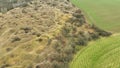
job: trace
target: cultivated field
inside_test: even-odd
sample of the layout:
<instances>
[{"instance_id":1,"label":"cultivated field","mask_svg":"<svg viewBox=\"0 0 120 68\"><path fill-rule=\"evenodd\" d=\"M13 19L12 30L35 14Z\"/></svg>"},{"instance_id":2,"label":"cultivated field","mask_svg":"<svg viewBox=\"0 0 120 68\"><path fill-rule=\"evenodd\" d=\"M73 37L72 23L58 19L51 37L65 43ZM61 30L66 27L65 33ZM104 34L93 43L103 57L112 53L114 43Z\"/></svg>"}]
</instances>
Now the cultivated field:
<instances>
[{"instance_id":1,"label":"cultivated field","mask_svg":"<svg viewBox=\"0 0 120 68\"><path fill-rule=\"evenodd\" d=\"M85 15L90 23L94 23L98 26L106 30L109 30L115 32L120 32L119 28L120 30L120 0L71 0L73 3L82 9Z\"/></svg>"},{"instance_id":2,"label":"cultivated field","mask_svg":"<svg viewBox=\"0 0 120 68\"><path fill-rule=\"evenodd\" d=\"M78 52L74 59L70 64L70 68L120 68L120 41L119 43L120 39L120 33L119 35L120 29L119 31L120 27L120 8L119 10L120 3L119 5L120 1L120 0L71 0L73 3L74 4L81 9L82 9L82 10L86 17L88 22L90 23L94 23L95 24L101 28L105 30L111 31L116 33L118 34L113 34L111 37L107 38L102 38L96 41L90 42L88 46L83 48L83 49Z\"/></svg>"},{"instance_id":3,"label":"cultivated field","mask_svg":"<svg viewBox=\"0 0 120 68\"><path fill-rule=\"evenodd\" d=\"M103 38L96 41L92 42L86 47L84 48L79 52L78 53L75 57L76 58L72 61L70 66L72 66L69 68L120 68L120 35L116 35L118 34L115 35L108 38Z\"/></svg>"}]
</instances>

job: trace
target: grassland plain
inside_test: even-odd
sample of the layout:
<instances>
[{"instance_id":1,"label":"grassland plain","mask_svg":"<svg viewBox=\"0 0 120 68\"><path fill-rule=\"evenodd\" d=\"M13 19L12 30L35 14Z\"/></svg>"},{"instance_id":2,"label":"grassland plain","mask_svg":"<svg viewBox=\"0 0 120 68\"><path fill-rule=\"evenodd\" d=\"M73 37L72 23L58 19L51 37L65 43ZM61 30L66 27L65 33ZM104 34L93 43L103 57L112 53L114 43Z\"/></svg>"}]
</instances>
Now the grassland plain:
<instances>
[{"instance_id":1,"label":"grassland plain","mask_svg":"<svg viewBox=\"0 0 120 68\"><path fill-rule=\"evenodd\" d=\"M75 57L75 58L71 63L70 68L120 68L120 56L119 58L120 54L120 41L119 43L120 39L120 35L114 35L108 38L102 38L96 41L90 42L88 46L84 48L79 52L77 54Z\"/></svg>"},{"instance_id":2,"label":"grassland plain","mask_svg":"<svg viewBox=\"0 0 120 68\"><path fill-rule=\"evenodd\" d=\"M119 8L120 4L120 0L71 0L71 2L77 6L82 9L88 21L88 22L96 24L97 26L106 30L109 30L113 32L120 32L119 29L120 29L119 25L120 27L120 18L119 20L120 16L120 10Z\"/></svg>"}]
</instances>

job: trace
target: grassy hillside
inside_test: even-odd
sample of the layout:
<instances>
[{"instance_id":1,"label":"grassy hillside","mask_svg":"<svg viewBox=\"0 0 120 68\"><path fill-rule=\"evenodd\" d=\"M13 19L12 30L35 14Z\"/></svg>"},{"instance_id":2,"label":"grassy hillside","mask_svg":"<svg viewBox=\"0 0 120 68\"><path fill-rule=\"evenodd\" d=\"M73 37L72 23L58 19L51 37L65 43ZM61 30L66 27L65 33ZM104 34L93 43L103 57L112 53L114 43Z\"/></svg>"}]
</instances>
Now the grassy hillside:
<instances>
[{"instance_id":1,"label":"grassy hillside","mask_svg":"<svg viewBox=\"0 0 120 68\"><path fill-rule=\"evenodd\" d=\"M78 53L75 57L76 58L72 61L71 66L70 68L120 68L120 56L119 58L120 54L120 41L119 43L120 39L120 35L114 35L114 36L107 38L103 38L96 41L90 43L87 47L83 48L84 49L79 52Z\"/></svg>"},{"instance_id":2,"label":"grassy hillside","mask_svg":"<svg viewBox=\"0 0 120 68\"><path fill-rule=\"evenodd\" d=\"M94 23L98 26L106 30L109 30L115 32L120 32L119 29L120 29L119 25L120 27L120 18L119 20L120 16L120 8L119 10L120 3L119 5L120 1L120 0L71 0L72 2L82 9L87 18L90 23Z\"/></svg>"}]
</instances>

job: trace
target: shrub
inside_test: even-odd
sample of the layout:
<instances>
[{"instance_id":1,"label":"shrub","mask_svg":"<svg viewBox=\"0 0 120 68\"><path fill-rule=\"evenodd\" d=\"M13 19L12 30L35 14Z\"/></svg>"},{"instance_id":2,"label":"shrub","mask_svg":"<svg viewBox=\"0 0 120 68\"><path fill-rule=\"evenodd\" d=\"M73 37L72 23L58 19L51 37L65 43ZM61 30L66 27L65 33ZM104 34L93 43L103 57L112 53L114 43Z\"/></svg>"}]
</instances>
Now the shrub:
<instances>
[{"instance_id":1,"label":"shrub","mask_svg":"<svg viewBox=\"0 0 120 68\"><path fill-rule=\"evenodd\" d=\"M99 34L97 32L95 33L90 33L91 38L94 40L95 40L99 38Z\"/></svg>"},{"instance_id":2,"label":"shrub","mask_svg":"<svg viewBox=\"0 0 120 68\"><path fill-rule=\"evenodd\" d=\"M12 50L12 48L6 48L7 53L8 52Z\"/></svg>"},{"instance_id":3,"label":"shrub","mask_svg":"<svg viewBox=\"0 0 120 68\"><path fill-rule=\"evenodd\" d=\"M40 37L41 35L41 33L37 32L32 32L32 35L37 35L35 36Z\"/></svg>"},{"instance_id":4,"label":"shrub","mask_svg":"<svg viewBox=\"0 0 120 68\"><path fill-rule=\"evenodd\" d=\"M68 37L69 36L70 28L69 28L66 26L65 25L62 29L62 35L66 37Z\"/></svg>"},{"instance_id":5,"label":"shrub","mask_svg":"<svg viewBox=\"0 0 120 68\"><path fill-rule=\"evenodd\" d=\"M38 8L39 7L35 6L34 10L38 10Z\"/></svg>"},{"instance_id":6,"label":"shrub","mask_svg":"<svg viewBox=\"0 0 120 68\"><path fill-rule=\"evenodd\" d=\"M26 13L28 12L24 9L22 9L22 13Z\"/></svg>"},{"instance_id":7,"label":"shrub","mask_svg":"<svg viewBox=\"0 0 120 68\"><path fill-rule=\"evenodd\" d=\"M20 68L33 68L33 62L28 60L29 61L25 60L24 63L23 61L21 65L23 66Z\"/></svg>"},{"instance_id":8,"label":"shrub","mask_svg":"<svg viewBox=\"0 0 120 68\"><path fill-rule=\"evenodd\" d=\"M44 40L41 38L39 38L35 41L42 42Z\"/></svg>"},{"instance_id":9,"label":"shrub","mask_svg":"<svg viewBox=\"0 0 120 68\"><path fill-rule=\"evenodd\" d=\"M58 61L53 61L52 64L52 68L60 68L61 67L60 63L56 62Z\"/></svg>"},{"instance_id":10,"label":"shrub","mask_svg":"<svg viewBox=\"0 0 120 68\"><path fill-rule=\"evenodd\" d=\"M52 40L51 45L53 49L56 49L59 45L57 40Z\"/></svg>"},{"instance_id":11,"label":"shrub","mask_svg":"<svg viewBox=\"0 0 120 68\"><path fill-rule=\"evenodd\" d=\"M66 54L70 54L68 55L73 54L73 47L70 45L68 45L63 48L63 52Z\"/></svg>"},{"instance_id":12,"label":"shrub","mask_svg":"<svg viewBox=\"0 0 120 68\"><path fill-rule=\"evenodd\" d=\"M83 15L79 13L73 13L73 16L77 18L79 18L83 17Z\"/></svg>"},{"instance_id":13,"label":"shrub","mask_svg":"<svg viewBox=\"0 0 120 68\"><path fill-rule=\"evenodd\" d=\"M109 36L113 33L107 32L99 28L93 24L92 23L92 28L95 29L96 33L97 31L99 35L102 36Z\"/></svg>"},{"instance_id":14,"label":"shrub","mask_svg":"<svg viewBox=\"0 0 120 68\"><path fill-rule=\"evenodd\" d=\"M106 36L104 37L109 36L112 34L110 32L102 31L100 32L99 33L100 36Z\"/></svg>"},{"instance_id":15,"label":"shrub","mask_svg":"<svg viewBox=\"0 0 120 68\"><path fill-rule=\"evenodd\" d=\"M22 40L17 36L14 36L16 37L13 37L11 42L14 42Z\"/></svg>"},{"instance_id":16,"label":"shrub","mask_svg":"<svg viewBox=\"0 0 120 68\"><path fill-rule=\"evenodd\" d=\"M50 45L52 41L52 39L48 38L47 45Z\"/></svg>"},{"instance_id":17,"label":"shrub","mask_svg":"<svg viewBox=\"0 0 120 68\"><path fill-rule=\"evenodd\" d=\"M75 45L86 45L88 41L84 36L82 33L81 35L77 35L76 39L75 37L74 39Z\"/></svg>"},{"instance_id":18,"label":"shrub","mask_svg":"<svg viewBox=\"0 0 120 68\"><path fill-rule=\"evenodd\" d=\"M55 61L53 61L52 64L52 68L66 68L64 63L59 62Z\"/></svg>"},{"instance_id":19,"label":"shrub","mask_svg":"<svg viewBox=\"0 0 120 68\"><path fill-rule=\"evenodd\" d=\"M82 10L78 9L74 12L77 13L81 13L81 11Z\"/></svg>"},{"instance_id":20,"label":"shrub","mask_svg":"<svg viewBox=\"0 0 120 68\"><path fill-rule=\"evenodd\" d=\"M52 68L51 62L48 61L44 61L40 63L35 66L35 68Z\"/></svg>"},{"instance_id":21,"label":"shrub","mask_svg":"<svg viewBox=\"0 0 120 68\"><path fill-rule=\"evenodd\" d=\"M32 27L28 27L26 26L19 29L26 31L24 32L27 33L31 31L32 29Z\"/></svg>"},{"instance_id":22,"label":"shrub","mask_svg":"<svg viewBox=\"0 0 120 68\"><path fill-rule=\"evenodd\" d=\"M87 40L80 38L79 37L76 43L76 45L86 45L87 44Z\"/></svg>"},{"instance_id":23,"label":"shrub","mask_svg":"<svg viewBox=\"0 0 120 68\"><path fill-rule=\"evenodd\" d=\"M8 64L3 64L0 68L4 68L9 67L11 66Z\"/></svg>"},{"instance_id":24,"label":"shrub","mask_svg":"<svg viewBox=\"0 0 120 68\"><path fill-rule=\"evenodd\" d=\"M36 54L40 54L42 51L43 50L40 49L36 50Z\"/></svg>"}]
</instances>

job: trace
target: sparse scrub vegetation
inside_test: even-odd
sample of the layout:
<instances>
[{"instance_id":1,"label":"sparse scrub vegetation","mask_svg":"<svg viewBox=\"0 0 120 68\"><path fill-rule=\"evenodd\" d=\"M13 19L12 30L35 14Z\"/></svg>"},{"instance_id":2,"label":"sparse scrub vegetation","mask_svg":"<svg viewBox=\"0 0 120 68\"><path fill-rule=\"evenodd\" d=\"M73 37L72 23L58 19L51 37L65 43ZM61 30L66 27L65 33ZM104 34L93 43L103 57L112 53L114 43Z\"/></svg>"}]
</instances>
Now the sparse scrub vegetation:
<instances>
[{"instance_id":1,"label":"sparse scrub vegetation","mask_svg":"<svg viewBox=\"0 0 120 68\"><path fill-rule=\"evenodd\" d=\"M3 64L0 68L5 68L11 66L8 64Z\"/></svg>"},{"instance_id":2,"label":"sparse scrub vegetation","mask_svg":"<svg viewBox=\"0 0 120 68\"><path fill-rule=\"evenodd\" d=\"M14 42L22 40L17 36L14 36L16 37L13 37L11 42Z\"/></svg>"},{"instance_id":3,"label":"sparse scrub vegetation","mask_svg":"<svg viewBox=\"0 0 120 68\"><path fill-rule=\"evenodd\" d=\"M94 28L96 32L98 32L99 35L104 37L105 36L109 36L113 33L107 32L99 28L93 24L92 27L93 28Z\"/></svg>"},{"instance_id":4,"label":"sparse scrub vegetation","mask_svg":"<svg viewBox=\"0 0 120 68\"><path fill-rule=\"evenodd\" d=\"M26 27L22 27L21 30L24 30L25 33L27 33L31 31L33 29L30 27L24 26Z\"/></svg>"},{"instance_id":5,"label":"sparse scrub vegetation","mask_svg":"<svg viewBox=\"0 0 120 68\"><path fill-rule=\"evenodd\" d=\"M73 56L80 48L81 47L86 46L89 41L98 39L101 36L109 36L106 31L102 31L102 30L94 26L90 26L86 21L84 16L79 9L72 5L69 1L70 0L37 0L35 1L31 1L31 3L29 3L29 5L22 7L18 7L7 12L9 13L3 14L1 15L0 20L1 20L0 25L2 25L2 27L0 30L0 50L1 48L0 55L0 63L4 68L4 64L8 64L11 65L7 67L16 68L20 67L23 68L68 68L69 66L69 62L72 60ZM9 28L15 30L12 32L10 32Z\"/></svg>"},{"instance_id":6,"label":"sparse scrub vegetation","mask_svg":"<svg viewBox=\"0 0 120 68\"><path fill-rule=\"evenodd\" d=\"M6 48L7 53L8 52L12 50L12 48Z\"/></svg>"}]
</instances>

